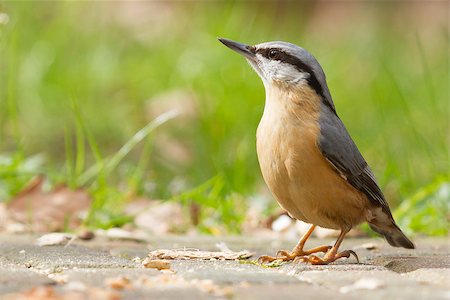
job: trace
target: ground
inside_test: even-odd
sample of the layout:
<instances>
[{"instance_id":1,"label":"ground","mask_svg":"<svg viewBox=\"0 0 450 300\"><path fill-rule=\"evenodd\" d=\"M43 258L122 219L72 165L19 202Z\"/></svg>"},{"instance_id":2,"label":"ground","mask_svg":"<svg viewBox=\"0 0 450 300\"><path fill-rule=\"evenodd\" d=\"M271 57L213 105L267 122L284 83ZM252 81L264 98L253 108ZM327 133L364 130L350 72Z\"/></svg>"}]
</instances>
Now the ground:
<instances>
[{"instance_id":1,"label":"ground","mask_svg":"<svg viewBox=\"0 0 450 300\"><path fill-rule=\"evenodd\" d=\"M352 299L450 299L450 259L448 239L426 238L416 240L417 250L394 249L381 239L345 239L343 249L352 249L358 253L361 262L357 264L354 258L340 260L330 266L312 266L301 263L287 263L277 267L264 267L249 261L222 261L176 260L170 261L170 270L149 269L142 266L141 259L145 258L150 250L158 249L191 248L206 250L217 250L216 243L223 242L234 251L246 249L254 252L255 256L275 253L277 249L290 249L296 242L291 240L267 239L248 237L217 237L189 236L147 237L145 241L113 240L97 237L90 241L75 241L67 246L35 246L36 235L0 235L0 299L7 299L38 299L83 299L215 299L219 298L238 299ZM310 241L308 245L315 246L333 242L329 240L315 240Z\"/></svg>"}]
</instances>

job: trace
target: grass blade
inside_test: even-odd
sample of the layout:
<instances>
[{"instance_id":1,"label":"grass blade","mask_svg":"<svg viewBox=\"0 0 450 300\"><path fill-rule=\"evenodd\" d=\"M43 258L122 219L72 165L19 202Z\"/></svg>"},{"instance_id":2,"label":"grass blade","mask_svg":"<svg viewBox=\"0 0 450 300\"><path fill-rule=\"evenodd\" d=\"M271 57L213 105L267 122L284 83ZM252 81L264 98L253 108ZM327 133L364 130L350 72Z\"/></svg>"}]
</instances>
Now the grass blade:
<instances>
[{"instance_id":1,"label":"grass blade","mask_svg":"<svg viewBox=\"0 0 450 300\"><path fill-rule=\"evenodd\" d=\"M170 120L178 116L179 112L176 110L171 110L162 114L150 122L145 126L133 135L130 140L127 141L111 158L107 158L103 168L103 163L97 163L81 175L78 180L78 185L84 185L95 177L100 171L104 171L105 176L111 173L128 153L139 143L146 137L154 130L158 127Z\"/></svg>"}]
</instances>

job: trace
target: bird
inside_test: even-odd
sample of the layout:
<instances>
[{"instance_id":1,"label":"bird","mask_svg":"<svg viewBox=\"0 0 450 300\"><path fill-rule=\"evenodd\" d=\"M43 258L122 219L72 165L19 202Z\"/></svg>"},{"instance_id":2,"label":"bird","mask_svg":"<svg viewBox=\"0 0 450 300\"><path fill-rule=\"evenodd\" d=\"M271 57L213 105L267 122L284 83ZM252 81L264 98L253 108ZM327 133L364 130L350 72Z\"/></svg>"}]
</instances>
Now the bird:
<instances>
[{"instance_id":1,"label":"bird","mask_svg":"<svg viewBox=\"0 0 450 300\"><path fill-rule=\"evenodd\" d=\"M371 229L383 236L391 246L415 249L414 244L402 231L394 220L388 203L371 169L364 158L338 115L327 84L325 74L320 64L312 54L300 46L285 41L273 41L253 45L249 45L224 38L218 38L221 43L243 56L262 80L265 90L265 103L263 113L256 132L256 149L262 176L270 191L281 207L293 218L311 224L308 231L303 235L292 251L281 250L274 256L264 255L259 258L260 263L270 263L274 261L291 261L297 259L315 265L326 265L342 258L349 258L352 254L359 263L358 255L350 249L339 252L339 248L347 233L354 227L366 221ZM326 245L305 250L306 242L317 226L338 230L340 234L333 246ZM321 258L317 253L324 253Z\"/></svg>"}]
</instances>

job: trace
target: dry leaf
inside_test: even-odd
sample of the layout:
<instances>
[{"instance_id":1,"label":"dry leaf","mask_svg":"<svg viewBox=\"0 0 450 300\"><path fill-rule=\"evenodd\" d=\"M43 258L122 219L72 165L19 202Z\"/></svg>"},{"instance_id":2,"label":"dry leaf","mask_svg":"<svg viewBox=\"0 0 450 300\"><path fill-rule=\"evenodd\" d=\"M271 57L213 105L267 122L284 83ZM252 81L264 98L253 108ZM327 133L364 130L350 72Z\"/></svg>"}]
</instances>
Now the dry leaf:
<instances>
[{"instance_id":1,"label":"dry leaf","mask_svg":"<svg viewBox=\"0 0 450 300\"><path fill-rule=\"evenodd\" d=\"M40 176L35 179L18 195L10 201L7 207L9 216L13 222L18 222L27 225L27 229L34 232L44 232L61 231L68 228L71 229L77 228L80 224L83 216L89 209L91 200L89 194L84 190L80 189L76 190L72 190L65 186L60 186L49 192L43 191L44 177Z\"/></svg>"},{"instance_id":2,"label":"dry leaf","mask_svg":"<svg viewBox=\"0 0 450 300\"><path fill-rule=\"evenodd\" d=\"M170 269L170 262L166 260L154 259L146 258L142 263L144 267L149 268L154 268L159 270Z\"/></svg>"},{"instance_id":3,"label":"dry leaf","mask_svg":"<svg viewBox=\"0 0 450 300\"><path fill-rule=\"evenodd\" d=\"M75 236L70 234L64 233L49 233L51 234L46 234L38 238L35 243L39 246L47 246L64 245L68 243L68 242Z\"/></svg>"},{"instance_id":4,"label":"dry leaf","mask_svg":"<svg viewBox=\"0 0 450 300\"><path fill-rule=\"evenodd\" d=\"M187 260L192 259L209 260L213 259L228 260L245 259L249 258L254 254L246 250L240 251L239 252L227 251L226 252L220 251L212 252L214 251L189 250L180 250L172 249L174 250L166 249L161 249L152 251L147 255L151 259L183 259Z\"/></svg>"}]
</instances>

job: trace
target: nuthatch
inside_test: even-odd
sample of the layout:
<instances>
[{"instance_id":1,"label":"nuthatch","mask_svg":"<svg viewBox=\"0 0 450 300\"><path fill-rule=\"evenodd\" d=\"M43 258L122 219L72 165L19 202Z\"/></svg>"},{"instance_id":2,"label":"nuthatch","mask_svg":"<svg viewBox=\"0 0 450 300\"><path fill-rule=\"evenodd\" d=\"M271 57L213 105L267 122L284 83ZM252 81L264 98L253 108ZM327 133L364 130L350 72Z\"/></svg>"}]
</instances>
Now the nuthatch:
<instances>
[{"instance_id":1,"label":"nuthatch","mask_svg":"<svg viewBox=\"0 0 450 300\"><path fill-rule=\"evenodd\" d=\"M338 251L339 247L345 236L354 226L366 221L374 231L384 236L391 246L413 249L414 245L395 223L388 204L371 170L338 116L326 82L325 75L319 63L308 51L291 43L276 41L251 46L226 39L218 38L226 46L244 56L262 80L266 91L266 99L263 115L257 130L257 154L263 177L270 190L278 202L293 218L312 224L310 228L291 252L280 250L276 257L262 256L259 260L266 262L277 260L288 261L297 257L313 264L327 264L343 257L349 258L351 254L358 258L352 250ZM308 250L303 249L306 241L316 226L340 230L341 232L334 246L323 246ZM313 254L318 252L325 252L323 259Z\"/></svg>"}]
</instances>

